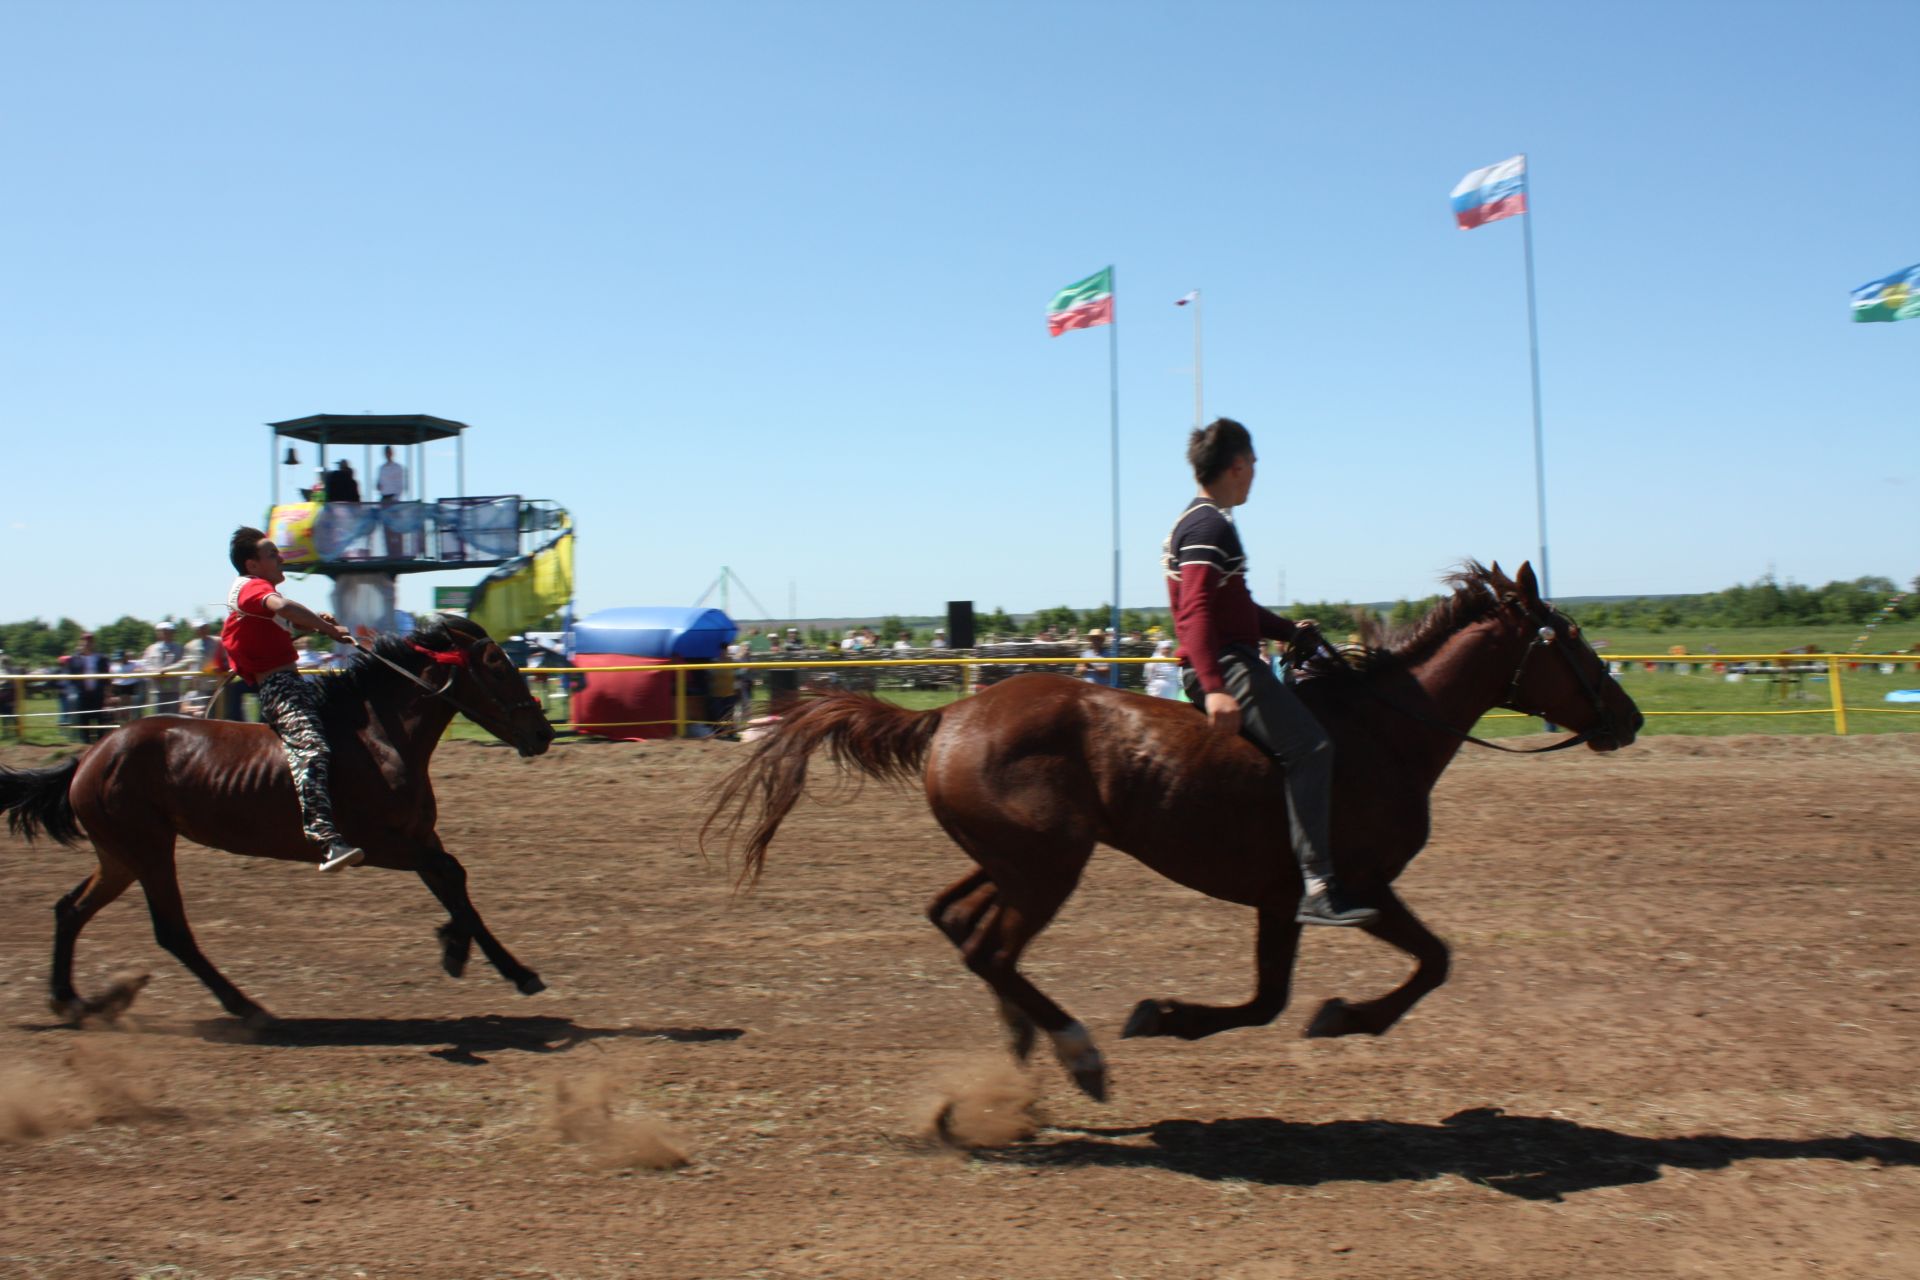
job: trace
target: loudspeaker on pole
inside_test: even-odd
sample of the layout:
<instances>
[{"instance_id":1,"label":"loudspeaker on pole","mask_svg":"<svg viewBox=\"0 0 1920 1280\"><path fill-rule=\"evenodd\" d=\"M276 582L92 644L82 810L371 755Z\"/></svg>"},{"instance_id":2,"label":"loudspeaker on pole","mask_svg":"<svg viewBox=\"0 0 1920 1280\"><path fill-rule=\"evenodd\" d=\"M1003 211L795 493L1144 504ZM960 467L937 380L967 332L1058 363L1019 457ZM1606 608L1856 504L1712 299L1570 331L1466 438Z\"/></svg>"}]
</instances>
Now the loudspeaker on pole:
<instances>
[{"instance_id":1,"label":"loudspeaker on pole","mask_svg":"<svg viewBox=\"0 0 1920 1280\"><path fill-rule=\"evenodd\" d=\"M976 647L973 605L971 601L950 601L947 606L947 623L948 643L952 648L970 649Z\"/></svg>"}]
</instances>

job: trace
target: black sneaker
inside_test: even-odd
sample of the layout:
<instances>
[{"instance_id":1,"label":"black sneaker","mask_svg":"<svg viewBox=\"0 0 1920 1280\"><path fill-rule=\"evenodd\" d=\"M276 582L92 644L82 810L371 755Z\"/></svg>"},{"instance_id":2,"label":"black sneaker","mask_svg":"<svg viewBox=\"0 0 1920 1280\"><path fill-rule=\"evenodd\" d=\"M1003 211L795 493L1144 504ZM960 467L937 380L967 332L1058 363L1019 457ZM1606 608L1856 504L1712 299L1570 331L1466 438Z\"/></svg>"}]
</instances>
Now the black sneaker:
<instances>
[{"instance_id":1,"label":"black sneaker","mask_svg":"<svg viewBox=\"0 0 1920 1280\"><path fill-rule=\"evenodd\" d=\"M1362 904L1347 895L1335 884L1309 893L1301 899L1295 920L1301 924L1345 927L1369 925L1378 919L1379 913L1376 908Z\"/></svg>"},{"instance_id":2,"label":"black sneaker","mask_svg":"<svg viewBox=\"0 0 1920 1280\"><path fill-rule=\"evenodd\" d=\"M317 869L322 872L332 872L345 868L360 865L365 859L365 851L341 841L334 841L327 854L320 862Z\"/></svg>"}]
</instances>

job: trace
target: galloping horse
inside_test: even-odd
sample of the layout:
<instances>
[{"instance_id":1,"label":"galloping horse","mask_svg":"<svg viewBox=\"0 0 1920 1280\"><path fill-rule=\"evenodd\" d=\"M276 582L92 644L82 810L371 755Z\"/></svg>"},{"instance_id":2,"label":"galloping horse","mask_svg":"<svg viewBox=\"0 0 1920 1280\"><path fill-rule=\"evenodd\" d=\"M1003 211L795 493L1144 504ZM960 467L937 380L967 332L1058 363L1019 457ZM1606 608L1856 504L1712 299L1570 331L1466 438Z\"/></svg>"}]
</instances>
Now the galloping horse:
<instances>
[{"instance_id":1,"label":"galloping horse","mask_svg":"<svg viewBox=\"0 0 1920 1280\"><path fill-rule=\"evenodd\" d=\"M1286 1005L1300 928L1294 918L1303 883L1286 845L1285 801L1273 761L1245 738L1219 736L1188 706L1043 674L1016 676L944 709L911 712L856 693L826 696L782 722L727 781L701 835L753 819L741 880L758 880L770 840L803 791L810 754L824 745L836 763L900 781L921 773L934 817L977 867L934 899L927 914L998 996L1014 1053L1024 1061L1042 1030L1078 1086L1097 1100L1106 1097L1105 1063L1084 1027L1017 970L1020 955L1069 897L1097 841L1126 852L1175 882L1258 910L1257 990L1247 1003L1221 1007L1152 998L1137 1005L1122 1035L1196 1039L1232 1028L1270 1023ZM1569 618L1541 598L1529 564L1513 578L1471 562L1447 581L1455 589L1403 641L1371 653L1357 670L1329 662L1298 691L1336 743L1332 843L1342 879L1381 913L1366 931L1415 958L1418 968L1400 988L1367 1002L1327 1001L1309 1026L1311 1036L1382 1033L1447 976L1448 951L1389 887L1428 839L1430 790L1478 719L1494 706L1521 710L1578 731L1562 744L1609 751L1631 743L1644 719Z\"/></svg>"},{"instance_id":2,"label":"galloping horse","mask_svg":"<svg viewBox=\"0 0 1920 1280\"><path fill-rule=\"evenodd\" d=\"M57 904L50 1002L55 1013L76 1020L123 1005L128 996L82 999L71 984L75 939L89 920L137 879L145 892L157 941L202 980L228 1012L255 1025L270 1025L272 1016L232 984L201 953L186 919L175 866L176 837L246 856L315 862L319 854L302 833L298 803L280 741L267 726L162 715L123 726L79 758L38 771L0 768L0 806L14 831L30 839L41 830L63 845L77 845L83 830L98 852L99 868ZM332 749L331 787L341 835L366 851L366 865L416 872L450 915L439 931L445 971L461 977L475 940L499 972L526 995L544 989L538 975L520 963L490 933L468 897L465 870L439 841L428 760L457 711L530 758L546 751L554 731L514 666L480 626L445 615L404 637L384 635L337 676L324 679L323 719Z\"/></svg>"}]
</instances>

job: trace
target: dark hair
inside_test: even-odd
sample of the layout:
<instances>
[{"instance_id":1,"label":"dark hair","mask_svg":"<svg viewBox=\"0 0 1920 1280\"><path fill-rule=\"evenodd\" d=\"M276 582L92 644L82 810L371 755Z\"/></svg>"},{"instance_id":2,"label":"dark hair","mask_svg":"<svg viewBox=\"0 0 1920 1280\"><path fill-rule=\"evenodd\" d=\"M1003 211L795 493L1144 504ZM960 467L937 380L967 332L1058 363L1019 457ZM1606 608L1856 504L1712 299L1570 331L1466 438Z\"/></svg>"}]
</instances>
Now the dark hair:
<instances>
[{"instance_id":1,"label":"dark hair","mask_svg":"<svg viewBox=\"0 0 1920 1280\"><path fill-rule=\"evenodd\" d=\"M246 574L246 561L258 558L260 544L267 539L267 534L260 529L243 526L234 531L230 544L230 560L236 572Z\"/></svg>"},{"instance_id":2,"label":"dark hair","mask_svg":"<svg viewBox=\"0 0 1920 1280\"><path fill-rule=\"evenodd\" d=\"M1210 483L1231 467L1239 457L1254 452L1250 433L1243 425L1232 419L1218 418L1204 428L1194 430L1190 435L1187 456L1198 482L1204 485Z\"/></svg>"}]
</instances>

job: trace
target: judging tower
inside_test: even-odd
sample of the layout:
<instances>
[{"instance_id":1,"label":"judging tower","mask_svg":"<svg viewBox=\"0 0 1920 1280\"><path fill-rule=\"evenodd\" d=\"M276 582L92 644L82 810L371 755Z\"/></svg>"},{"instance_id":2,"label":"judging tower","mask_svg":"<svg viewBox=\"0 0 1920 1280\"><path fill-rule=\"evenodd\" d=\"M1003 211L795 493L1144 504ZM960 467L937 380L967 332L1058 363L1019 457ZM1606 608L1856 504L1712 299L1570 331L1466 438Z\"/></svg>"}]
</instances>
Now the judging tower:
<instances>
[{"instance_id":1,"label":"judging tower","mask_svg":"<svg viewBox=\"0 0 1920 1280\"><path fill-rule=\"evenodd\" d=\"M426 415L320 414L270 424L272 496L267 530L291 572L324 574L334 580L332 612L345 626L394 630L397 575L465 569L498 570L538 556L571 533L568 513L555 502L512 495L468 496L465 490L464 423ZM451 496L430 497L426 444L451 438L456 443ZM282 470L302 466L296 443L313 445L319 471L295 474L295 484L282 486ZM378 485L390 450L400 478L383 493ZM567 595L571 594L571 547L567 547Z\"/></svg>"}]
</instances>

